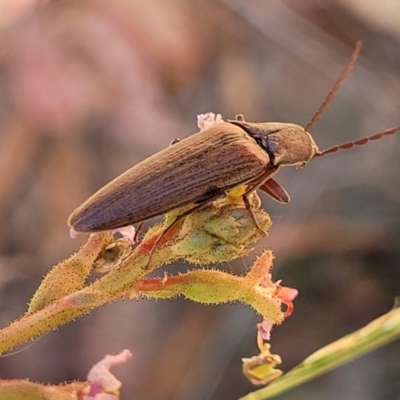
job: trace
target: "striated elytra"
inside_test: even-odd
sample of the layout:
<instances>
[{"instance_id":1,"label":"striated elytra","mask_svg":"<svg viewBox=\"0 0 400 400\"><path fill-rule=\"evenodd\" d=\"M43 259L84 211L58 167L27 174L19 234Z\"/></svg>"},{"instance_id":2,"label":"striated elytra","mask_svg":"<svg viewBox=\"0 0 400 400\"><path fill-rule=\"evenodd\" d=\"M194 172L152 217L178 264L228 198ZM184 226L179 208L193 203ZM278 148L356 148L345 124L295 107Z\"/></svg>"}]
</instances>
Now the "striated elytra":
<instances>
[{"instance_id":1,"label":"striated elytra","mask_svg":"<svg viewBox=\"0 0 400 400\"><path fill-rule=\"evenodd\" d=\"M313 138L300 125L285 123L249 123L238 117L237 119L221 123L178 142L146 159L104 186L74 211L67 222L76 232L94 232L115 229L140 222L190 204L205 204L225 195L235 187L246 184L250 191L259 188L276 200L284 203L289 201L289 197L284 189L271 178L281 166L302 166L311 160L318 150Z\"/></svg>"}]
</instances>

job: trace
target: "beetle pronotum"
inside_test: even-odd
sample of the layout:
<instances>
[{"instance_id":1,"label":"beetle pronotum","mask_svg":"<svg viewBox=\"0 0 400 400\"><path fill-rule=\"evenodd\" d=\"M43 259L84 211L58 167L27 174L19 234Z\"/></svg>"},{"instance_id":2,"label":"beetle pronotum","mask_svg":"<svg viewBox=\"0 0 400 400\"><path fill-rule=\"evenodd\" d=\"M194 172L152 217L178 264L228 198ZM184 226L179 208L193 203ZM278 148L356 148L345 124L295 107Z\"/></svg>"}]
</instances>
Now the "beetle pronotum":
<instances>
[{"instance_id":1,"label":"beetle pronotum","mask_svg":"<svg viewBox=\"0 0 400 400\"><path fill-rule=\"evenodd\" d=\"M164 232L171 228L178 220L222 197L237 187L245 187L239 194L251 212L248 199L249 194L258 189L262 190L278 202L287 203L290 199L285 189L272 178L282 166L303 166L314 158L343 149L347 149L394 133L399 130L400 126L357 140L338 145L323 151L319 150L310 133L318 120L353 67L360 53L362 43L358 42L352 56L323 102L305 128L295 124L274 122L268 123L248 123L241 116L214 126L180 141L148 158L127 171L103 187L81 205L71 214L68 223L77 232L93 232L116 229L141 222L179 208L193 204L193 208L179 216Z\"/></svg>"}]
</instances>

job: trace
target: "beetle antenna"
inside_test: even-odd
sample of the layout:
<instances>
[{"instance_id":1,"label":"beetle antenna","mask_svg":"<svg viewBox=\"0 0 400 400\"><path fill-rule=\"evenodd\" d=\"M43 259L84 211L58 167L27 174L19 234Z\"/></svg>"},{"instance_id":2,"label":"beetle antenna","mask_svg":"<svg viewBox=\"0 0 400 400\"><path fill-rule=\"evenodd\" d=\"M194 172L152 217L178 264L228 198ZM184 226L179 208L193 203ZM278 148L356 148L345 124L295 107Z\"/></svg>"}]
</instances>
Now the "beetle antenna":
<instances>
[{"instance_id":1,"label":"beetle antenna","mask_svg":"<svg viewBox=\"0 0 400 400\"><path fill-rule=\"evenodd\" d=\"M313 156L315 157L319 157L329 153L333 153L339 151L337 150L345 149L349 149L356 145L363 145L370 141L378 140L384 136L391 135L400 130L400 126L396 126L398 127L391 128L387 130L377 133L373 135L362 138L355 141L352 141L337 145L334 146L325 150L316 152L317 153Z\"/></svg>"},{"instance_id":2,"label":"beetle antenna","mask_svg":"<svg viewBox=\"0 0 400 400\"><path fill-rule=\"evenodd\" d=\"M305 129L306 132L311 132L316 122L321 119L322 115L328 108L329 103L332 101L335 96L337 91L341 86L343 82L347 77L354 66L359 56L362 44L361 41L357 41L355 48L352 55L351 59L348 63L344 68L336 81L326 97L313 116L306 126Z\"/></svg>"}]
</instances>

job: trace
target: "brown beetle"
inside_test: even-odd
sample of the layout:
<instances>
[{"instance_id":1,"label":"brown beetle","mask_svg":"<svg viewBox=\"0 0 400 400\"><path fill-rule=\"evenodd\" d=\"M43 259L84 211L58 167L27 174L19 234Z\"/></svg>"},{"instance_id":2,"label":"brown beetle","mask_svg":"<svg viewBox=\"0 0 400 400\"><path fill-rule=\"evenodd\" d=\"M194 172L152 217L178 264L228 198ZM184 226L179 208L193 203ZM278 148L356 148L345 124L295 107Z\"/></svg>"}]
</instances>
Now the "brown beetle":
<instances>
[{"instance_id":1,"label":"brown beetle","mask_svg":"<svg viewBox=\"0 0 400 400\"><path fill-rule=\"evenodd\" d=\"M290 199L286 191L272 177L282 166L303 166L316 157L342 149L351 148L396 132L400 127L396 127L365 138L335 146L320 152L310 133L315 123L327 108L341 84L353 67L359 55L361 44L358 42L351 59L342 72L324 101L305 128L295 124L285 123L247 123L242 116L216 125L176 143L141 162L104 186L74 211L67 222L76 232L94 232L115 229L144 221L148 219L188 205L193 204L193 208L181 215L179 219L226 195L237 187L244 187L240 194L249 209L247 196L258 188L279 202L287 203Z\"/></svg>"}]
</instances>

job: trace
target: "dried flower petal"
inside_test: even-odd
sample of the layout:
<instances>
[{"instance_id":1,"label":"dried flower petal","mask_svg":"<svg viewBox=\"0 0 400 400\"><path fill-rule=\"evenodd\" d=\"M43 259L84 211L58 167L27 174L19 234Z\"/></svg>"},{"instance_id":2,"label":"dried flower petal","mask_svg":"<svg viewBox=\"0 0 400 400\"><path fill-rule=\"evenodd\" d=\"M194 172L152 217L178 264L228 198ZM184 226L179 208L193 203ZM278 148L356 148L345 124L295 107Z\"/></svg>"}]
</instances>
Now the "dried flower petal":
<instances>
[{"instance_id":1,"label":"dried flower petal","mask_svg":"<svg viewBox=\"0 0 400 400\"><path fill-rule=\"evenodd\" d=\"M265 385L276 379L282 375L282 371L274 368L282 362L281 357L270 352L270 344L263 344L261 352L258 356L254 356L250 358L246 358L242 359L243 363L242 368L243 373L248 380L255 385Z\"/></svg>"}]
</instances>

